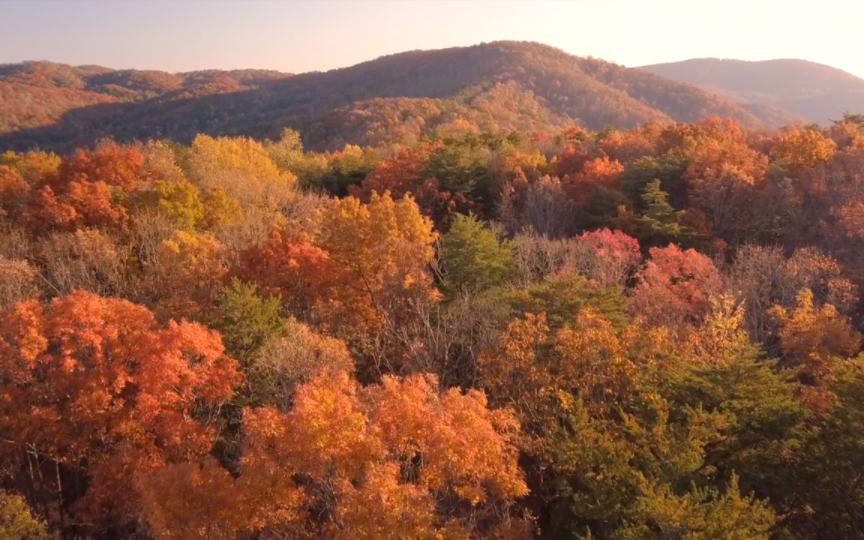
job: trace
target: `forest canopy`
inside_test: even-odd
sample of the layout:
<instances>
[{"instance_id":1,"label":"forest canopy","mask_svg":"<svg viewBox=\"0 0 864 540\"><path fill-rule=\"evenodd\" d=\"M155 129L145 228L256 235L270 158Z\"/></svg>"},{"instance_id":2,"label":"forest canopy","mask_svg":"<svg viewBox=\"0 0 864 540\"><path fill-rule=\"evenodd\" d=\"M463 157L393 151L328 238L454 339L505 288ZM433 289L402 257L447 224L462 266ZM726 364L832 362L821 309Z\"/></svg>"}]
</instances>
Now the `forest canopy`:
<instances>
[{"instance_id":1,"label":"forest canopy","mask_svg":"<svg viewBox=\"0 0 864 540\"><path fill-rule=\"evenodd\" d=\"M458 119L408 138L322 151L307 150L301 134L288 128L269 139L203 134L177 141L159 137L130 142L106 138L65 151L8 150L0 161L0 538L413 539L781 539L860 538L864 529L864 354L864 121L848 114L828 127L794 124L768 132L717 115L690 122L648 117L625 129L577 127L569 121L544 129L502 128ZM503 85L488 90L517 107L532 105L516 89ZM164 79L164 88L182 88L183 81ZM427 99L424 111L444 105Z\"/></svg>"}]
</instances>

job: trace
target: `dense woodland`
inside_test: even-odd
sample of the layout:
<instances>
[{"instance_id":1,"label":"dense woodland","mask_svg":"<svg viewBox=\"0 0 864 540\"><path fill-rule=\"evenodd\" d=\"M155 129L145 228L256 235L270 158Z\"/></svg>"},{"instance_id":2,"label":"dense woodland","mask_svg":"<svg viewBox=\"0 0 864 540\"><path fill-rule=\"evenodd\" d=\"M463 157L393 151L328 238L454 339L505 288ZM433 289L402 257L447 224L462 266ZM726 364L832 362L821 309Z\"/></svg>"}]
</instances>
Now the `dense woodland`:
<instances>
[{"instance_id":1,"label":"dense woodland","mask_svg":"<svg viewBox=\"0 0 864 540\"><path fill-rule=\"evenodd\" d=\"M663 118L628 129L589 130L564 124L545 130L503 130L462 119L393 143L309 152L292 129L264 141L238 136L119 143L109 138L69 151L9 150L0 162L0 539L560 539L659 540L864 538L864 300L864 117L848 114L828 127L793 125L773 132L749 130L733 119L710 117L687 124Z\"/></svg>"}]
</instances>

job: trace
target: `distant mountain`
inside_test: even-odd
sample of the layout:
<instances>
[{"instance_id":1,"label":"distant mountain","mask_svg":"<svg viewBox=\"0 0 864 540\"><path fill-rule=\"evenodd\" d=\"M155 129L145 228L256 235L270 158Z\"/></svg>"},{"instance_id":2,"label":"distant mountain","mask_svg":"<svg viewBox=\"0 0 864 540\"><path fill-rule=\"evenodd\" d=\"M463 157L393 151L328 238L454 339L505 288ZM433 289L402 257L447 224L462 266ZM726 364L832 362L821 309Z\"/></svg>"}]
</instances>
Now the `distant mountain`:
<instances>
[{"instance_id":1,"label":"distant mountain","mask_svg":"<svg viewBox=\"0 0 864 540\"><path fill-rule=\"evenodd\" d=\"M856 113L864 112L864 80L841 70L821 64L802 60L788 59L751 62L747 61L712 59L708 58L639 67L643 71L695 85L736 102L768 121L768 117L753 110L753 106L768 106L783 110L804 120L826 124L841 117L844 111Z\"/></svg>"},{"instance_id":2,"label":"distant mountain","mask_svg":"<svg viewBox=\"0 0 864 540\"><path fill-rule=\"evenodd\" d=\"M0 134L54 124L68 111L80 109L99 104L141 102L153 99L179 99L254 88L262 82L290 76L276 71L249 70L237 71L204 71L176 74L157 71L114 70L98 66L72 66L42 61L0 65Z\"/></svg>"},{"instance_id":3,"label":"distant mountain","mask_svg":"<svg viewBox=\"0 0 864 540\"><path fill-rule=\"evenodd\" d=\"M756 128L776 125L786 117L769 107L746 107L694 86L592 58L577 57L545 45L523 42L498 42L468 47L400 53L338 70L292 75L268 71L213 71L173 74L155 71L115 70L94 66L75 66L38 62L0 66L0 147L21 149L36 145L47 148L68 149L107 135L122 140L168 137L186 143L197 133L275 137L285 126L300 130L309 149L334 149L348 143L375 145L385 142L409 142L436 128L468 124L483 129L550 130L576 122L588 128L627 127L653 120L693 121L708 114L737 118L744 126Z\"/></svg>"}]
</instances>

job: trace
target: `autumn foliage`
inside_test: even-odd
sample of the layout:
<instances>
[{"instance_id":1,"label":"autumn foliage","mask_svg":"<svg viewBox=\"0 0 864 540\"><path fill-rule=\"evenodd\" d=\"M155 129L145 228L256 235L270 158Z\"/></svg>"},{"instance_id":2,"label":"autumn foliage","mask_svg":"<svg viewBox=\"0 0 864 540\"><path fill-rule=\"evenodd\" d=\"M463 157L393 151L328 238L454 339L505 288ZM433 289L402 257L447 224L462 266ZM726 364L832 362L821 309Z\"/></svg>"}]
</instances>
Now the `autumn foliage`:
<instances>
[{"instance_id":1,"label":"autumn foliage","mask_svg":"<svg viewBox=\"0 0 864 540\"><path fill-rule=\"evenodd\" d=\"M81 290L55 299L46 306L34 301L20 303L2 315L2 339L0 349L3 389L2 405L5 461L52 464L71 478L88 477L89 489L80 493L80 480L73 480L76 487L64 486L60 478L47 480L41 489L54 490L61 499L71 492L81 513L95 517L108 512L131 518L140 502L135 484L166 465L206 455L215 434L206 417L232 396L233 387L241 380L233 360L224 356L219 335L195 323L171 322L163 328L147 309L124 300L103 298Z\"/></svg>"},{"instance_id":2,"label":"autumn foliage","mask_svg":"<svg viewBox=\"0 0 864 540\"><path fill-rule=\"evenodd\" d=\"M854 114L827 128L794 125L772 133L750 131L734 120L713 117L689 123L659 119L635 128L592 131L576 126L510 131L460 116L440 100L397 98L434 121L396 115L386 99L368 104L385 120L365 136L382 144L319 152L304 150L305 136L286 128L276 140L198 135L187 145L165 140L129 143L106 141L59 155L38 151L0 154L0 538L139 539L439 539L857 538L864 525L864 499L857 481L864 452L864 358L862 351L864 264L864 136ZM538 98L505 83L465 90L464 101L509 119L520 106L541 114ZM343 117L345 133L364 123L348 109L310 129L319 137Z\"/></svg>"}]
</instances>

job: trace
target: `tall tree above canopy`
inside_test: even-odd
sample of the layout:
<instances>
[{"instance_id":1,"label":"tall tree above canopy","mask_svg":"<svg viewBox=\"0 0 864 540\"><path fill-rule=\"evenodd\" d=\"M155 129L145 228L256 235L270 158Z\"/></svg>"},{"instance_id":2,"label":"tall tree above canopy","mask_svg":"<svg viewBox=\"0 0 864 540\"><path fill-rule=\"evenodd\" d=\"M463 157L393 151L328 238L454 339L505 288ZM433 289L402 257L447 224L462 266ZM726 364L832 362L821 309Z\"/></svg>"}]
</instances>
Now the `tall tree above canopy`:
<instances>
[{"instance_id":1,"label":"tall tree above canopy","mask_svg":"<svg viewBox=\"0 0 864 540\"><path fill-rule=\"evenodd\" d=\"M121 188L127 192L134 191L145 175L145 158L139 148L131 145L121 145L111 140L104 140L99 143L94 151L80 149L70 156L63 159L60 165L58 173L58 182L62 183L79 182L103 182L108 185Z\"/></svg>"},{"instance_id":2,"label":"tall tree above canopy","mask_svg":"<svg viewBox=\"0 0 864 540\"><path fill-rule=\"evenodd\" d=\"M801 290L796 299L798 305L794 310L776 306L772 309L773 313L779 320L781 325L779 335L784 362L789 366L797 368L802 381L812 385L823 381L828 376L832 358L848 357L858 352L861 341L861 334L852 329L847 319L838 313L834 305L826 304L819 308L813 305L813 292L806 288Z\"/></svg>"},{"instance_id":3,"label":"tall tree above canopy","mask_svg":"<svg viewBox=\"0 0 864 540\"><path fill-rule=\"evenodd\" d=\"M445 273L445 285L449 292L454 295L466 291L480 291L497 285L501 285L514 276L515 264L512 242L506 241L500 242L494 231L488 228L473 215L460 215L456 216L450 231L442 237L440 251Z\"/></svg>"},{"instance_id":4,"label":"tall tree above canopy","mask_svg":"<svg viewBox=\"0 0 864 540\"><path fill-rule=\"evenodd\" d=\"M778 131L771 140L770 156L773 160L777 160L795 172L824 163L831 159L837 147L836 143L816 129L800 127L794 127Z\"/></svg>"}]
</instances>

